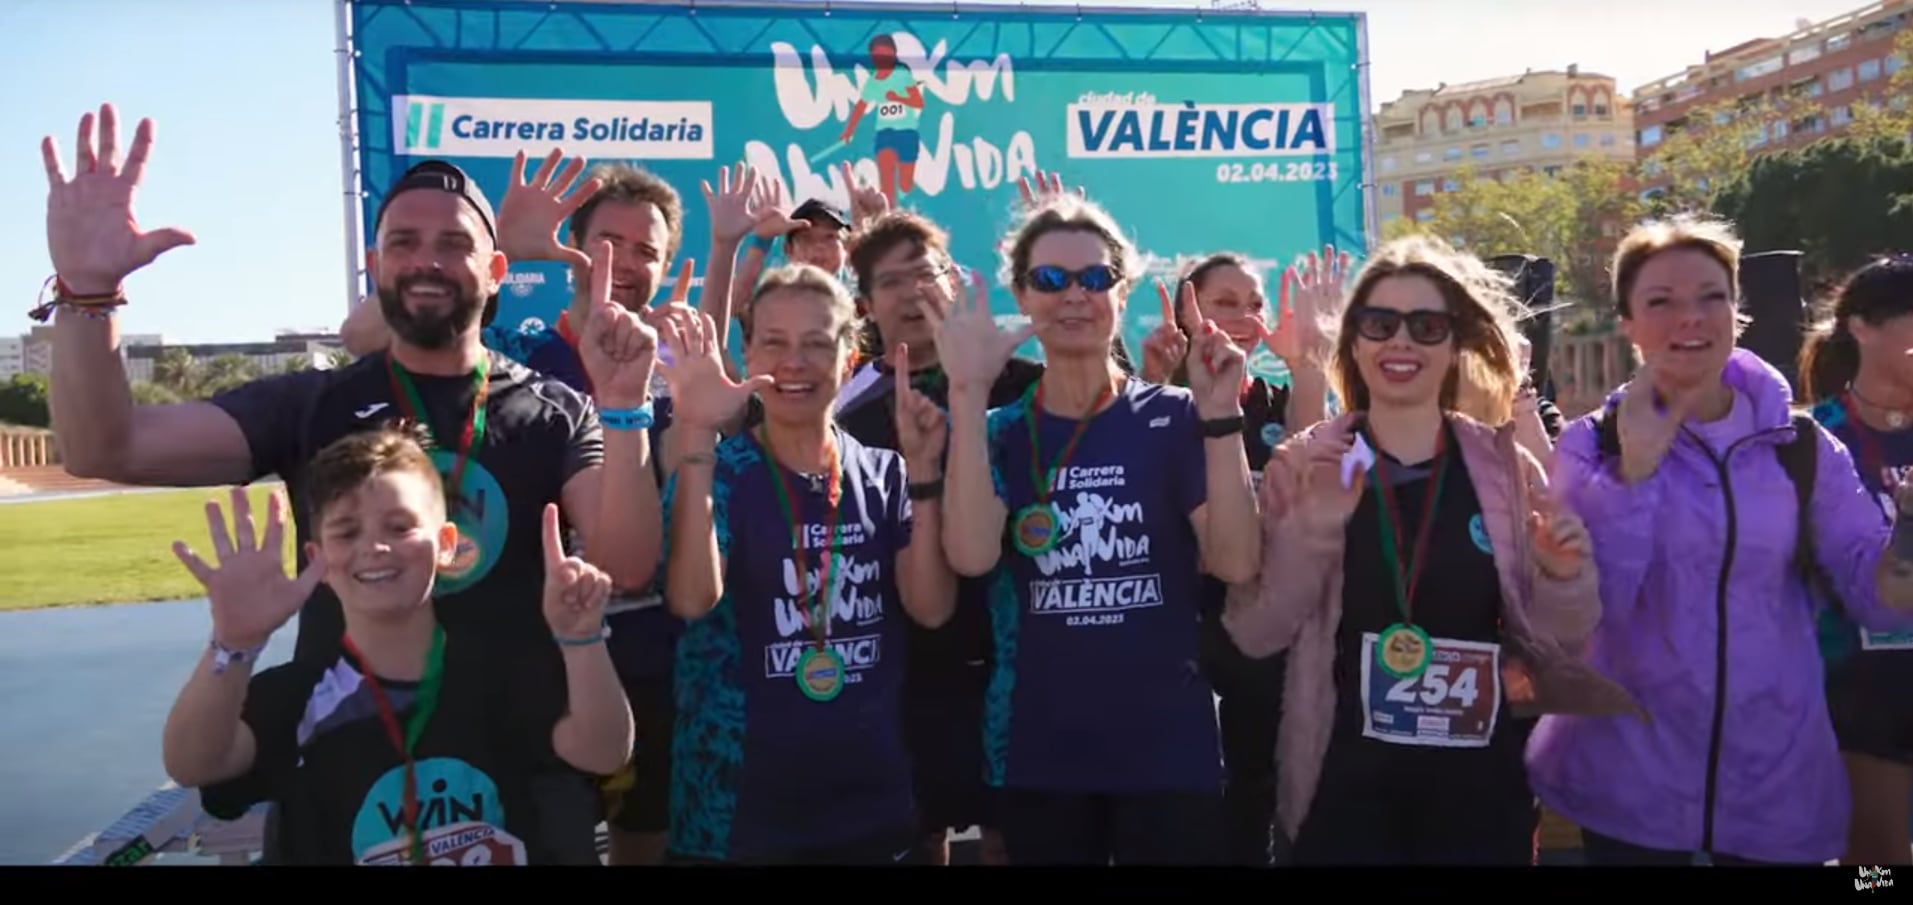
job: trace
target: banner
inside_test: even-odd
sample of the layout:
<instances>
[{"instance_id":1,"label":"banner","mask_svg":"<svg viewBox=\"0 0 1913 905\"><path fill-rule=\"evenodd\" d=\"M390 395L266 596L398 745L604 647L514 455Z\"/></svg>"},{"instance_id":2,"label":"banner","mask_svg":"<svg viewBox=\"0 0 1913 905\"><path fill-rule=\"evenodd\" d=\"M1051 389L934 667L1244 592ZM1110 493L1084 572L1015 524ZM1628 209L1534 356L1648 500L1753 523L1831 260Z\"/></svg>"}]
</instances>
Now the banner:
<instances>
[{"instance_id":1,"label":"banner","mask_svg":"<svg viewBox=\"0 0 1913 905\"><path fill-rule=\"evenodd\" d=\"M863 179L875 179L879 144L914 159L913 186L898 199L949 230L957 263L994 274L991 306L1006 323L1019 318L1004 276L1001 245L1019 202L1018 178L1051 170L1110 210L1136 243L1151 274L1171 278L1193 258L1224 249L1244 253L1263 266L1271 297L1279 288L1279 267L1326 243L1360 254L1368 247L1365 42L1362 14L908 4L513 2L365 0L348 3L362 230L369 233L385 185L418 160L440 156L461 165L500 203L518 150L537 160L556 146L592 161L623 160L646 167L674 184L685 201L684 249L704 272L710 227L698 183L743 160L782 181L792 205L814 197L848 210L837 164L849 160ZM563 265L515 263L501 300L500 323L537 329L570 301L569 275ZM1134 358L1161 314L1152 285L1134 288L1121 330ZM872 60L873 38L895 46L897 69L879 78ZM1267 377L1286 379L1278 362L1262 348L1251 366ZM915 85L922 109L894 104L888 95ZM860 105L867 113L847 138L844 133Z\"/></svg>"}]
</instances>

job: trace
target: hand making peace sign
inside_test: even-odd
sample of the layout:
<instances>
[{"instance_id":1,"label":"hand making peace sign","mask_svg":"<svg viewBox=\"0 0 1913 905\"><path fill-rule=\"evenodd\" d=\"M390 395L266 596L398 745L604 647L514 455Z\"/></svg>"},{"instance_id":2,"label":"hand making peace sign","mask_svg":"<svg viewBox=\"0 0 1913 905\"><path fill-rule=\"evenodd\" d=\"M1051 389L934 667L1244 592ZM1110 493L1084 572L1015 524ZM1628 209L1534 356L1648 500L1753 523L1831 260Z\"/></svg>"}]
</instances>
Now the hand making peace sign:
<instances>
[{"instance_id":1,"label":"hand making peace sign","mask_svg":"<svg viewBox=\"0 0 1913 905\"><path fill-rule=\"evenodd\" d=\"M98 153L95 149L95 113L84 114L79 122L74 175L69 179L64 171L56 141L50 136L43 138L42 153L49 185L47 212L47 246L56 275L70 292L82 296L109 295L117 291L125 277L173 248L196 242L191 233L175 228L140 230L132 204L154 141L155 127L152 119L141 119L124 162L120 157L117 113L111 104L103 104L97 114Z\"/></svg>"},{"instance_id":2,"label":"hand making peace sign","mask_svg":"<svg viewBox=\"0 0 1913 905\"><path fill-rule=\"evenodd\" d=\"M577 557L566 555L562 545L558 505L549 503L543 509L543 546L545 574L542 598L542 609L548 625L556 638L583 639L597 634L604 624L604 608L612 589L611 580L605 572Z\"/></svg>"},{"instance_id":3,"label":"hand making peace sign","mask_svg":"<svg viewBox=\"0 0 1913 905\"><path fill-rule=\"evenodd\" d=\"M256 534L248 491L243 487L233 487L230 493L234 528L229 535L224 512L217 501L207 501L205 511L217 567L209 565L182 540L173 542L173 553L206 590L211 607L214 639L229 650L245 650L263 646L273 633L298 614L325 574L325 563L316 546L308 544L308 564L295 579L287 577L284 560L285 501L279 490L270 495L264 534Z\"/></svg>"},{"instance_id":4,"label":"hand making peace sign","mask_svg":"<svg viewBox=\"0 0 1913 905\"><path fill-rule=\"evenodd\" d=\"M895 411L898 442L912 481L920 483L934 480L941 472L941 465L947 433L947 418L944 412L911 385L908 345L898 344L893 350L890 361L895 387Z\"/></svg>"}]
</instances>

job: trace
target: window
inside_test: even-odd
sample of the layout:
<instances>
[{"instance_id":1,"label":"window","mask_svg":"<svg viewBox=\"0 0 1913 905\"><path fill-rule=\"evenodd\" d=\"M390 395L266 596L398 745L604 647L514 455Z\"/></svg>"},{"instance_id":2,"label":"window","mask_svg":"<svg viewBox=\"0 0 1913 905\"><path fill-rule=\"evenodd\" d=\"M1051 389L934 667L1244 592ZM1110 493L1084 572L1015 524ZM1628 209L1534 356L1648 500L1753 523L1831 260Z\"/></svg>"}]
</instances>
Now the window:
<instances>
[{"instance_id":1,"label":"window","mask_svg":"<svg viewBox=\"0 0 1913 905\"><path fill-rule=\"evenodd\" d=\"M1425 197L1434 194L1434 183L1430 180L1423 180L1416 183L1414 187L1414 194L1419 197Z\"/></svg>"},{"instance_id":2,"label":"window","mask_svg":"<svg viewBox=\"0 0 1913 905\"><path fill-rule=\"evenodd\" d=\"M1462 158L1463 152L1459 146L1445 149L1443 153L1443 161L1457 161Z\"/></svg>"},{"instance_id":3,"label":"window","mask_svg":"<svg viewBox=\"0 0 1913 905\"><path fill-rule=\"evenodd\" d=\"M1385 183L1382 187L1382 193L1384 196L1391 197L1395 196L1397 192L1397 186L1393 183Z\"/></svg>"},{"instance_id":4,"label":"window","mask_svg":"<svg viewBox=\"0 0 1913 905\"><path fill-rule=\"evenodd\" d=\"M1876 59L1864 61L1858 64L1857 69L1858 81L1862 83L1870 82L1878 79L1881 74L1881 62Z\"/></svg>"},{"instance_id":5,"label":"window","mask_svg":"<svg viewBox=\"0 0 1913 905\"><path fill-rule=\"evenodd\" d=\"M1393 171L1397 165L1397 161L1395 157L1391 156L1386 156L1381 161L1381 170L1385 172Z\"/></svg>"},{"instance_id":6,"label":"window","mask_svg":"<svg viewBox=\"0 0 1913 905\"><path fill-rule=\"evenodd\" d=\"M1487 116L1483 113L1474 113L1469 117L1467 125L1471 128L1480 128L1487 126Z\"/></svg>"},{"instance_id":7,"label":"window","mask_svg":"<svg viewBox=\"0 0 1913 905\"><path fill-rule=\"evenodd\" d=\"M1832 71L1826 77L1828 90L1835 92L1851 88L1854 83L1854 74L1852 69L1848 67Z\"/></svg>"},{"instance_id":8,"label":"window","mask_svg":"<svg viewBox=\"0 0 1913 905\"><path fill-rule=\"evenodd\" d=\"M1649 147L1657 145L1662 141L1663 135L1662 125L1655 125L1639 131L1637 135L1637 142L1640 146Z\"/></svg>"},{"instance_id":9,"label":"window","mask_svg":"<svg viewBox=\"0 0 1913 905\"><path fill-rule=\"evenodd\" d=\"M1828 53L1836 53L1850 46L1852 39L1851 33L1837 35L1827 39L1825 46Z\"/></svg>"},{"instance_id":10,"label":"window","mask_svg":"<svg viewBox=\"0 0 1913 905\"><path fill-rule=\"evenodd\" d=\"M1812 98L1816 98L1822 96L1824 89L1822 82L1818 79L1814 79L1803 86L1801 90L1805 97Z\"/></svg>"},{"instance_id":11,"label":"window","mask_svg":"<svg viewBox=\"0 0 1913 905\"><path fill-rule=\"evenodd\" d=\"M1610 147L1615 145L1616 141L1616 136L1612 133L1603 133L1600 137L1599 145L1603 147Z\"/></svg>"},{"instance_id":12,"label":"window","mask_svg":"<svg viewBox=\"0 0 1913 905\"><path fill-rule=\"evenodd\" d=\"M1742 82L1751 81L1781 71L1785 65L1785 60L1783 56L1777 55L1741 68L1736 73L1736 82Z\"/></svg>"},{"instance_id":13,"label":"window","mask_svg":"<svg viewBox=\"0 0 1913 905\"><path fill-rule=\"evenodd\" d=\"M1451 177L1443 179L1442 186L1442 192L1454 192L1459 190L1459 183Z\"/></svg>"},{"instance_id":14,"label":"window","mask_svg":"<svg viewBox=\"0 0 1913 905\"><path fill-rule=\"evenodd\" d=\"M1596 103L1593 108L1595 116L1599 118L1608 118L1610 115L1610 109L1608 105L1604 103Z\"/></svg>"},{"instance_id":15,"label":"window","mask_svg":"<svg viewBox=\"0 0 1913 905\"><path fill-rule=\"evenodd\" d=\"M1837 128L1849 124L1852 120L1852 114L1849 106L1843 105L1830 110L1830 122L1833 127Z\"/></svg>"},{"instance_id":16,"label":"window","mask_svg":"<svg viewBox=\"0 0 1913 905\"><path fill-rule=\"evenodd\" d=\"M1822 55L1819 47L1814 45L1808 45L1794 49L1787 55L1787 65L1796 65L1816 59Z\"/></svg>"},{"instance_id":17,"label":"window","mask_svg":"<svg viewBox=\"0 0 1913 905\"><path fill-rule=\"evenodd\" d=\"M1885 74L1891 75L1900 71L1905 66L1905 60L1901 55L1896 54L1887 56L1883 61Z\"/></svg>"},{"instance_id":18,"label":"window","mask_svg":"<svg viewBox=\"0 0 1913 905\"><path fill-rule=\"evenodd\" d=\"M1506 140L1501 143L1500 149L1503 156L1517 156L1521 151L1521 142L1518 140Z\"/></svg>"},{"instance_id":19,"label":"window","mask_svg":"<svg viewBox=\"0 0 1913 905\"><path fill-rule=\"evenodd\" d=\"M1578 133L1572 136L1572 145L1576 148L1586 148L1590 146L1590 136L1585 133Z\"/></svg>"},{"instance_id":20,"label":"window","mask_svg":"<svg viewBox=\"0 0 1913 905\"><path fill-rule=\"evenodd\" d=\"M1582 103L1576 103L1571 106L1571 115L1577 119L1585 118L1588 113L1588 107Z\"/></svg>"},{"instance_id":21,"label":"window","mask_svg":"<svg viewBox=\"0 0 1913 905\"><path fill-rule=\"evenodd\" d=\"M1664 169L1661 163L1653 158L1642 162L1642 173L1649 178L1655 178L1659 176L1663 173Z\"/></svg>"},{"instance_id":22,"label":"window","mask_svg":"<svg viewBox=\"0 0 1913 905\"><path fill-rule=\"evenodd\" d=\"M1434 214L1432 209L1422 209L1416 213L1415 218L1418 222L1428 222L1432 220Z\"/></svg>"},{"instance_id":23,"label":"window","mask_svg":"<svg viewBox=\"0 0 1913 905\"><path fill-rule=\"evenodd\" d=\"M1514 113L1512 105L1507 100L1500 100L1496 105L1494 119L1497 125L1507 126L1513 124Z\"/></svg>"},{"instance_id":24,"label":"window","mask_svg":"<svg viewBox=\"0 0 1913 905\"><path fill-rule=\"evenodd\" d=\"M1426 164L1433 162L1433 156L1432 152L1427 151L1417 152L1414 159L1417 164Z\"/></svg>"},{"instance_id":25,"label":"window","mask_svg":"<svg viewBox=\"0 0 1913 905\"><path fill-rule=\"evenodd\" d=\"M1562 143L1562 137L1560 133L1553 132L1543 133L1541 140L1541 146L1545 149L1550 149L1559 148Z\"/></svg>"},{"instance_id":26,"label":"window","mask_svg":"<svg viewBox=\"0 0 1913 905\"><path fill-rule=\"evenodd\" d=\"M1491 150L1490 144L1477 144L1471 147L1470 154L1471 158L1484 159L1490 156Z\"/></svg>"}]
</instances>

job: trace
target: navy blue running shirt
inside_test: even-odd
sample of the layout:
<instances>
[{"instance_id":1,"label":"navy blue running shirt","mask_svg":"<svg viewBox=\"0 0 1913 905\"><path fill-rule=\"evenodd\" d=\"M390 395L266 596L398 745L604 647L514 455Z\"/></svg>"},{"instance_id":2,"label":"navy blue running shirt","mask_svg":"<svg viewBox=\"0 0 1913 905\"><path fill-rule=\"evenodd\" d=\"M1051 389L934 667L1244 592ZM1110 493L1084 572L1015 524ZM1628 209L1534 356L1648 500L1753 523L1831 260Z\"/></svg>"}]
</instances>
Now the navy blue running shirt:
<instances>
[{"instance_id":1,"label":"navy blue running shirt","mask_svg":"<svg viewBox=\"0 0 1913 905\"><path fill-rule=\"evenodd\" d=\"M834 427L843 477L828 643L846 663L846 685L833 701L812 701L798 687L793 670L813 639L797 589L790 526L780 508L772 468L781 468L805 539L808 586L819 586L830 569L823 555L831 532L824 482L776 465L751 432L732 437L718 445L713 482L714 524L720 555L724 557L724 594L712 612L688 625L677 646L675 678L676 721L672 765L670 849L674 854L723 860L740 860L844 844L915 825L912 792L899 717L906 627L895 571L897 554L910 542L912 521L904 460L893 451L868 447ZM674 477L665 490L666 538L677 485Z\"/></svg>"},{"instance_id":2,"label":"navy blue running shirt","mask_svg":"<svg viewBox=\"0 0 1913 905\"><path fill-rule=\"evenodd\" d=\"M1206 461L1199 421L1190 391L1129 378L1111 406L1095 416L1055 480L1050 500L1061 514L1058 545L1032 558L1008 542L1019 511L1036 500L1026 400L995 409L988 415L988 435L995 490L1010 512L991 603L997 659L986 702L984 734L988 780L995 786L1066 793L1122 793L1220 790L1221 766L1214 699L1198 667L1199 549L1189 516L1206 501ZM1043 470L1050 468L1076 428L1076 421L1045 414L1037 417Z\"/></svg>"}]
</instances>

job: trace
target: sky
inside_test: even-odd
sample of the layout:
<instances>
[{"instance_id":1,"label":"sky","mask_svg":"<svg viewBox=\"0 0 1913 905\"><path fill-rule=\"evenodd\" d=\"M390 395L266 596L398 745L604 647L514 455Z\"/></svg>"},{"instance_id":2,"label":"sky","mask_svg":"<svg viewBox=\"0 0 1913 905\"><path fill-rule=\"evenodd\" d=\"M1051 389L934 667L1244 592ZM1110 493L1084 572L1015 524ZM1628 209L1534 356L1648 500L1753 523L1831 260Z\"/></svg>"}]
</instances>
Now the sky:
<instances>
[{"instance_id":1,"label":"sky","mask_svg":"<svg viewBox=\"0 0 1913 905\"><path fill-rule=\"evenodd\" d=\"M128 280L122 332L160 334L173 343L262 341L283 329L332 329L349 308L333 3L327 0L0 0L0 34L7 35L9 79L0 126L0 246L10 250L0 263L0 336L23 332L31 325L25 314L51 270L44 236L45 178L39 147L43 135L56 136L70 171L78 117L108 101L121 111L123 149L140 117L154 118L159 134L135 208L144 229L173 225L194 232L197 245L174 250ZM1373 104L1393 99L1406 90L1575 65L1615 77L1622 91L1678 72L1713 50L1792 30L1797 19L1824 20L1864 6L1862 0L1320 0L1294 4L1262 0L1261 8L1367 12ZM1212 4L1190 0L1093 0L1089 5L1197 9Z\"/></svg>"}]
</instances>

